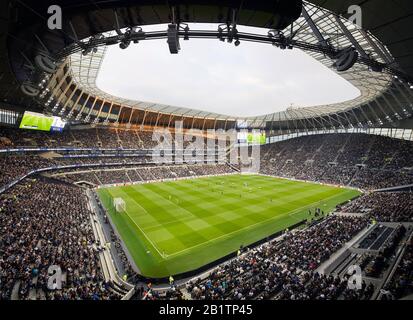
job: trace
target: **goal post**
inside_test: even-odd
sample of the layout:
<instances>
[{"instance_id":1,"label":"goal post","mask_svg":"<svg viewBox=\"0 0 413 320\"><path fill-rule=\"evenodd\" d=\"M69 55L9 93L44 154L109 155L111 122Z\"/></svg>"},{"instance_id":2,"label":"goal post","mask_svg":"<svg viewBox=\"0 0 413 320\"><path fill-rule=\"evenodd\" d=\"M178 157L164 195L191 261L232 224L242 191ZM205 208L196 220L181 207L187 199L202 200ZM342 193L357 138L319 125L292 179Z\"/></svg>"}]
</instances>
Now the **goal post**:
<instances>
[{"instance_id":1,"label":"goal post","mask_svg":"<svg viewBox=\"0 0 413 320\"><path fill-rule=\"evenodd\" d=\"M117 213L124 212L126 209L126 205L123 199L118 197L119 198L113 198L113 205Z\"/></svg>"}]
</instances>

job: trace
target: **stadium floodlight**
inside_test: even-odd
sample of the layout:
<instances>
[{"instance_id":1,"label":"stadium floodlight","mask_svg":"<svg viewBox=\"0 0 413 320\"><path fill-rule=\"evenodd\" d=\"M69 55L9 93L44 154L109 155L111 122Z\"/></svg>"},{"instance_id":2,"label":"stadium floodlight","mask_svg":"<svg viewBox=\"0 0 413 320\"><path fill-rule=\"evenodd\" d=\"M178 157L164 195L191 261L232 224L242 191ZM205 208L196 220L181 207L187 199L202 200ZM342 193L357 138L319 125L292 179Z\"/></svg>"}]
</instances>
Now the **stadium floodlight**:
<instances>
[{"instance_id":1,"label":"stadium floodlight","mask_svg":"<svg viewBox=\"0 0 413 320\"><path fill-rule=\"evenodd\" d=\"M379 73L383 72L383 66L382 66L378 64L374 64L370 67L371 71L375 72L379 72Z\"/></svg>"},{"instance_id":2,"label":"stadium floodlight","mask_svg":"<svg viewBox=\"0 0 413 320\"><path fill-rule=\"evenodd\" d=\"M82 54L83 56L87 56L88 54L92 52L92 48L84 48L86 49L82 50Z\"/></svg>"},{"instance_id":3,"label":"stadium floodlight","mask_svg":"<svg viewBox=\"0 0 413 320\"><path fill-rule=\"evenodd\" d=\"M141 27L136 27L132 28L132 34L134 35L134 39L133 41L136 45L139 41L140 40L145 39L145 33ZM137 31L135 30L140 29Z\"/></svg>"},{"instance_id":4,"label":"stadium floodlight","mask_svg":"<svg viewBox=\"0 0 413 320\"><path fill-rule=\"evenodd\" d=\"M128 48L130 44L130 41L128 40L123 40L119 45L120 49L122 49L123 50Z\"/></svg>"},{"instance_id":5,"label":"stadium floodlight","mask_svg":"<svg viewBox=\"0 0 413 320\"><path fill-rule=\"evenodd\" d=\"M220 26L218 26L218 38L220 41L224 41L223 34L223 28Z\"/></svg>"},{"instance_id":6,"label":"stadium floodlight","mask_svg":"<svg viewBox=\"0 0 413 320\"><path fill-rule=\"evenodd\" d=\"M186 40L189 40L189 27L187 24L184 29L184 38L182 39Z\"/></svg>"},{"instance_id":7,"label":"stadium floodlight","mask_svg":"<svg viewBox=\"0 0 413 320\"><path fill-rule=\"evenodd\" d=\"M170 24L168 25L167 36L167 41L169 48L170 53L172 54L176 54L180 51L179 36L178 29L178 25L176 24Z\"/></svg>"},{"instance_id":8,"label":"stadium floodlight","mask_svg":"<svg viewBox=\"0 0 413 320\"><path fill-rule=\"evenodd\" d=\"M352 68L357 61L359 56L358 52L352 47L351 47L340 50L338 53L334 58L336 60L334 64L332 65L338 70L336 71L342 72L346 71Z\"/></svg>"}]
</instances>

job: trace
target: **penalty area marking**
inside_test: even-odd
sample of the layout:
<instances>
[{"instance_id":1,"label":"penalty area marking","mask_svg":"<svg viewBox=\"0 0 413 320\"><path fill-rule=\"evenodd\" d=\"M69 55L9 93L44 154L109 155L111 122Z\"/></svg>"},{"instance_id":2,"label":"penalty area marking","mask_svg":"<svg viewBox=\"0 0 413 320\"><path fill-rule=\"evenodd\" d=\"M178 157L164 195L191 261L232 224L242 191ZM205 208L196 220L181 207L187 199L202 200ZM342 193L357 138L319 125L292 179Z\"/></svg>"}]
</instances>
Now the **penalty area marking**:
<instances>
[{"instance_id":1,"label":"penalty area marking","mask_svg":"<svg viewBox=\"0 0 413 320\"><path fill-rule=\"evenodd\" d=\"M164 260L168 255L164 253L162 253L154 243L146 234L141 227L137 224L133 218L129 215L128 210L124 210L124 211L131 221L137 226L140 231L153 247ZM138 204L147 214L149 214L143 207Z\"/></svg>"}]
</instances>

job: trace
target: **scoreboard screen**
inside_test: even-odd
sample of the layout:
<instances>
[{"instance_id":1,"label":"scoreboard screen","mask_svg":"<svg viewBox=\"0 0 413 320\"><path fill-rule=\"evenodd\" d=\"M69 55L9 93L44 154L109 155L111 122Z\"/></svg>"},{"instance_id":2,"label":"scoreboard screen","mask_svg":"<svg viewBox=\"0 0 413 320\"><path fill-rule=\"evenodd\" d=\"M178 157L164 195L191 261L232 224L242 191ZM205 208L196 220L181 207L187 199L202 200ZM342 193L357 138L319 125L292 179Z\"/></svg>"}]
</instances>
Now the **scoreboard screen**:
<instances>
[{"instance_id":1,"label":"scoreboard screen","mask_svg":"<svg viewBox=\"0 0 413 320\"><path fill-rule=\"evenodd\" d=\"M62 132L66 124L60 117L52 116L48 116L38 113L26 111L23 116L20 126L21 129L37 130L44 131L55 131Z\"/></svg>"},{"instance_id":2,"label":"scoreboard screen","mask_svg":"<svg viewBox=\"0 0 413 320\"><path fill-rule=\"evenodd\" d=\"M257 145L261 145L266 143L266 133L262 131L255 131L249 132L245 131L245 132L242 131L238 133L238 143L240 144Z\"/></svg>"}]
</instances>

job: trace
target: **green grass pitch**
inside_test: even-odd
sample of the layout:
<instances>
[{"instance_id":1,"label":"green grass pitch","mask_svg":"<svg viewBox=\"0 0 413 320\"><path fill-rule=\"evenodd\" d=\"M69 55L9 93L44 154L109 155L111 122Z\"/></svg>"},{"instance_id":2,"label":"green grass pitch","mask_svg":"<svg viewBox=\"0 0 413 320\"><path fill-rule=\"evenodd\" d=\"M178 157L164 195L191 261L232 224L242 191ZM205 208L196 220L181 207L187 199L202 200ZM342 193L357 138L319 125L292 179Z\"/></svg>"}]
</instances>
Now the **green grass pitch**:
<instances>
[{"instance_id":1,"label":"green grass pitch","mask_svg":"<svg viewBox=\"0 0 413 320\"><path fill-rule=\"evenodd\" d=\"M241 245L246 246L309 218L308 210L318 207L326 212L331 212L337 204L342 203L359 195L357 190L307 183L256 175L238 175L232 175L153 183L99 189L98 194L141 273L146 277L159 278L194 270L238 250ZM115 213L112 199L119 196L125 201L126 211L122 213Z\"/></svg>"}]
</instances>

